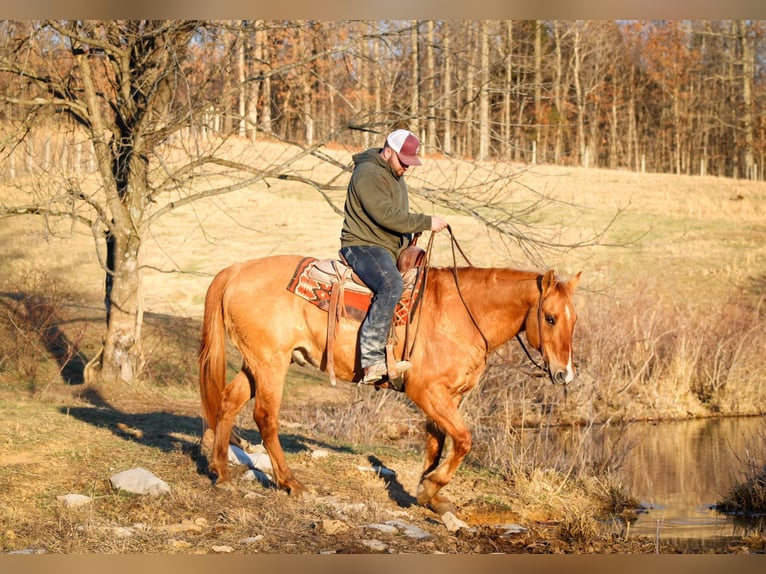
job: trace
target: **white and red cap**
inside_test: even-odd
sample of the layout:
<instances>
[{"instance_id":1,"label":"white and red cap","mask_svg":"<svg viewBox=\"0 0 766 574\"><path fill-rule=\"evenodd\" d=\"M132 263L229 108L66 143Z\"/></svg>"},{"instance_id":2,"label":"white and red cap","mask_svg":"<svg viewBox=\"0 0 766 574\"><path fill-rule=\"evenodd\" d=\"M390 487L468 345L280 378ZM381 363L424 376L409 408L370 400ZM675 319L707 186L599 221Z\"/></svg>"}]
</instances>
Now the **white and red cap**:
<instances>
[{"instance_id":1,"label":"white and red cap","mask_svg":"<svg viewBox=\"0 0 766 574\"><path fill-rule=\"evenodd\" d=\"M388 146L396 153L401 163L407 166L419 166L423 164L417 155L420 142L418 138L410 131L403 129L398 129L388 135L386 141Z\"/></svg>"}]
</instances>

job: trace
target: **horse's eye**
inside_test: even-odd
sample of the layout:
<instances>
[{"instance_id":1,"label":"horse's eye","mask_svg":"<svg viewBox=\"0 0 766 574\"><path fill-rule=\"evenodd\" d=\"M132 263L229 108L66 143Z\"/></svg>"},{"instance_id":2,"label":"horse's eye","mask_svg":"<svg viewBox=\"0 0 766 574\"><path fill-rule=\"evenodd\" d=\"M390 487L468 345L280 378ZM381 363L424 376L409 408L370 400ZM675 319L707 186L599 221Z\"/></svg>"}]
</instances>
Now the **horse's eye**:
<instances>
[{"instance_id":1,"label":"horse's eye","mask_svg":"<svg viewBox=\"0 0 766 574\"><path fill-rule=\"evenodd\" d=\"M554 317L550 315L546 315L545 318L546 323L551 326L554 326L556 322L555 318Z\"/></svg>"}]
</instances>

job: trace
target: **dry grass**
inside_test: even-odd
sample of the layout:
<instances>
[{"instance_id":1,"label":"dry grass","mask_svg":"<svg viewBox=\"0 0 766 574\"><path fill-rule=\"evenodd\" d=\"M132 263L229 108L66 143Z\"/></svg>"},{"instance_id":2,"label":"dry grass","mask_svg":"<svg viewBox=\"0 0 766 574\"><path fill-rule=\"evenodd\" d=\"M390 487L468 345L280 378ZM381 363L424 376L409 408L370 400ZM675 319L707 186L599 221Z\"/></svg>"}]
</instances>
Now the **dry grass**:
<instances>
[{"instance_id":1,"label":"dry grass","mask_svg":"<svg viewBox=\"0 0 766 574\"><path fill-rule=\"evenodd\" d=\"M737 514L753 514L760 515L762 527L765 521L763 516L766 511L766 445L766 435L762 433L754 442L747 447L741 458L741 465L736 471L736 479L732 481L733 485L717 504L720 511Z\"/></svg>"}]
</instances>

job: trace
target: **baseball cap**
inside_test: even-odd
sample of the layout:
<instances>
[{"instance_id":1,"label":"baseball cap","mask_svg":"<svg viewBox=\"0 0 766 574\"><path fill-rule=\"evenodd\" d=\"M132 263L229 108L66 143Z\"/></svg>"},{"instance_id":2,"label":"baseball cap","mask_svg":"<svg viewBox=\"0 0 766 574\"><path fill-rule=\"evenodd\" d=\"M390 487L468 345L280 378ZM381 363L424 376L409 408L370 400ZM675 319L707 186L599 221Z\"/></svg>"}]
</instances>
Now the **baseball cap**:
<instances>
[{"instance_id":1,"label":"baseball cap","mask_svg":"<svg viewBox=\"0 0 766 574\"><path fill-rule=\"evenodd\" d=\"M389 147L395 151L402 163L408 166L418 166L423 164L416 154L420 143L417 137L410 131L403 129L398 129L388 135L386 141Z\"/></svg>"}]
</instances>

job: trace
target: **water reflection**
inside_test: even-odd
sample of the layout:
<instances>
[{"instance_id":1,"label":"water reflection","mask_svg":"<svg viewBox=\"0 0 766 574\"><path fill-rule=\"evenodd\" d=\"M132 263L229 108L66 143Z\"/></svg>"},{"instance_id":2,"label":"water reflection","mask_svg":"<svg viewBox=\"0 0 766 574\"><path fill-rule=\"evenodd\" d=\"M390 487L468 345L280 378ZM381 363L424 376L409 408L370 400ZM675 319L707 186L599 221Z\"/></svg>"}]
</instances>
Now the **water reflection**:
<instances>
[{"instance_id":1,"label":"water reflection","mask_svg":"<svg viewBox=\"0 0 766 574\"><path fill-rule=\"evenodd\" d=\"M766 447L766 417L732 417L656 423L630 423L626 425L559 429L544 428L537 431L526 429L520 434L514 455L517 460L567 469L576 466L598 473L609 469L616 473L625 487L626 493L638 500L644 508L635 521L627 525L616 518L606 521L622 535L639 535L674 541L681 546L696 547L721 546L733 537L764 532L764 520L725 515L714 509L733 485L743 482L747 459L752 460L753 452L762 463Z\"/></svg>"},{"instance_id":2,"label":"water reflection","mask_svg":"<svg viewBox=\"0 0 766 574\"><path fill-rule=\"evenodd\" d=\"M631 424L624 427L632 447L619 471L619 475L629 492L636 496L647 509L630 528L633 533L671 539L721 539L749 533L742 531L750 526L746 521L723 515L713 508L734 484L741 481L748 450L761 449L765 430L763 417L737 417L708 419L650 424Z\"/></svg>"}]
</instances>

